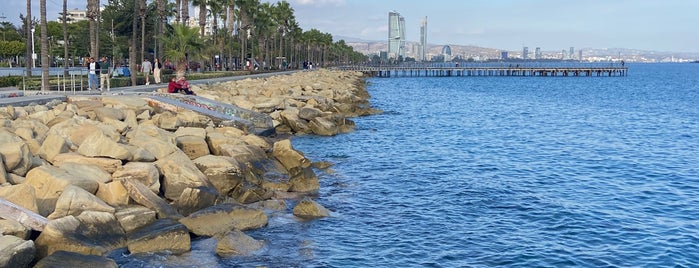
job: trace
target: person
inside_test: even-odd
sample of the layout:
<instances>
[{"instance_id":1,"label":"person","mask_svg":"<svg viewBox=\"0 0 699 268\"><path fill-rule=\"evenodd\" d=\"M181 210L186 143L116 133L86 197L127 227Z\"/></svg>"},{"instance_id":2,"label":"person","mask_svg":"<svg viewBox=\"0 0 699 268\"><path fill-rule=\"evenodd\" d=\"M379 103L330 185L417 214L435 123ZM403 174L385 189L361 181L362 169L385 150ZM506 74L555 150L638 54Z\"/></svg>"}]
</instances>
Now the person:
<instances>
[{"instance_id":1,"label":"person","mask_svg":"<svg viewBox=\"0 0 699 268\"><path fill-rule=\"evenodd\" d=\"M102 57L100 63L100 91L102 91L104 87L105 81L106 79L107 91L110 91L110 80L112 72L111 64L107 58L108 57Z\"/></svg>"},{"instance_id":2,"label":"person","mask_svg":"<svg viewBox=\"0 0 699 268\"><path fill-rule=\"evenodd\" d=\"M98 87L98 82L97 75L100 71L100 67L99 63L95 62L94 57L90 57L89 59L88 68L88 86L89 90L97 89Z\"/></svg>"},{"instance_id":3,"label":"person","mask_svg":"<svg viewBox=\"0 0 699 268\"><path fill-rule=\"evenodd\" d=\"M146 58L145 58L141 66L141 72L143 72L145 76L145 85L149 85L150 83L150 74L152 70L152 66L153 67L150 61Z\"/></svg>"},{"instance_id":4,"label":"person","mask_svg":"<svg viewBox=\"0 0 699 268\"><path fill-rule=\"evenodd\" d=\"M156 58L154 59L153 68L154 83L159 84L161 83L161 71L163 67L164 66L160 63L158 58Z\"/></svg>"},{"instance_id":5,"label":"person","mask_svg":"<svg viewBox=\"0 0 699 268\"><path fill-rule=\"evenodd\" d=\"M168 84L168 92L171 93L181 93L183 92L188 95L196 95L194 92L189 89L189 84L186 80L185 77L180 77L176 79L173 76Z\"/></svg>"}]
</instances>

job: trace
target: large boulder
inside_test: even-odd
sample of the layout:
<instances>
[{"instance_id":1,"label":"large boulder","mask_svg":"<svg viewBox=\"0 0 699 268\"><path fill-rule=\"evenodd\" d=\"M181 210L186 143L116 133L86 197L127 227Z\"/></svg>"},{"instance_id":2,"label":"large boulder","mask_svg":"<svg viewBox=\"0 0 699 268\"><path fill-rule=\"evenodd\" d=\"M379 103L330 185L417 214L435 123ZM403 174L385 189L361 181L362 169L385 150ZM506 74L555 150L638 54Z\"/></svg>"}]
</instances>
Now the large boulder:
<instances>
[{"instance_id":1,"label":"large boulder","mask_svg":"<svg viewBox=\"0 0 699 268\"><path fill-rule=\"evenodd\" d=\"M49 221L48 225L35 241L37 249L37 256L40 258L46 257L56 251L61 250L91 255L102 255L114 249L126 246L126 236L123 230L112 213L91 211L86 211L76 217L72 215Z\"/></svg>"},{"instance_id":2,"label":"large boulder","mask_svg":"<svg viewBox=\"0 0 699 268\"><path fill-rule=\"evenodd\" d=\"M129 139L129 143L132 145L143 148L148 151L158 159L161 159L179 150L176 145L174 134L153 125L141 124L135 129L126 134Z\"/></svg>"},{"instance_id":3,"label":"large boulder","mask_svg":"<svg viewBox=\"0 0 699 268\"><path fill-rule=\"evenodd\" d=\"M159 218L169 218L178 219L182 217L171 205L154 193L143 184L137 180L129 178L121 180L121 182L126 189L130 196L135 202L144 206L157 212Z\"/></svg>"},{"instance_id":4,"label":"large boulder","mask_svg":"<svg viewBox=\"0 0 699 268\"><path fill-rule=\"evenodd\" d=\"M209 155L210 153L208 145L204 137L195 136L191 135L186 135L184 136L178 136L176 139L177 147L179 148L192 160L205 155Z\"/></svg>"},{"instance_id":5,"label":"large boulder","mask_svg":"<svg viewBox=\"0 0 699 268\"><path fill-rule=\"evenodd\" d=\"M160 173L154 163L134 162L129 162L118 169L112 174L112 178L116 181L127 179L134 179L140 182L148 187L152 191L156 194L160 192Z\"/></svg>"},{"instance_id":6,"label":"large boulder","mask_svg":"<svg viewBox=\"0 0 699 268\"><path fill-rule=\"evenodd\" d=\"M64 189L57 201L54 212L48 216L48 219L55 219L71 215L76 216L80 215L83 211L99 211L103 212L114 213L115 209L97 197L81 188L71 185L67 185Z\"/></svg>"},{"instance_id":7,"label":"large boulder","mask_svg":"<svg viewBox=\"0 0 699 268\"><path fill-rule=\"evenodd\" d=\"M174 203L174 205L177 209L180 214L186 216L198 210L214 205L215 202L218 196L218 194L215 189L207 187L198 187L194 188L186 188L182 193L178 199Z\"/></svg>"},{"instance_id":8,"label":"large boulder","mask_svg":"<svg viewBox=\"0 0 699 268\"><path fill-rule=\"evenodd\" d=\"M105 171L100 167L96 165L92 164L79 163L71 162L60 164L60 168L72 174L79 174L92 179L100 183L106 183L112 181L112 174Z\"/></svg>"},{"instance_id":9,"label":"large boulder","mask_svg":"<svg viewBox=\"0 0 699 268\"><path fill-rule=\"evenodd\" d=\"M128 160L132 158L131 152L123 145L118 143L99 131L98 131L86 137L85 141L78 148L77 152L85 156L92 157L105 157L123 160Z\"/></svg>"},{"instance_id":10,"label":"large boulder","mask_svg":"<svg viewBox=\"0 0 699 268\"><path fill-rule=\"evenodd\" d=\"M30 238L31 229L14 220L0 219L0 235L9 235L18 237L26 240Z\"/></svg>"},{"instance_id":11,"label":"large boulder","mask_svg":"<svg viewBox=\"0 0 699 268\"><path fill-rule=\"evenodd\" d=\"M15 185L0 187L0 198L3 198L17 205L22 207L35 213L39 212L34 188L27 184L19 184Z\"/></svg>"},{"instance_id":12,"label":"large boulder","mask_svg":"<svg viewBox=\"0 0 699 268\"><path fill-rule=\"evenodd\" d=\"M297 168L305 168L310 167L311 161L307 158L300 152L294 149L289 139L285 139L274 143L272 154L287 170L291 170Z\"/></svg>"},{"instance_id":13,"label":"large boulder","mask_svg":"<svg viewBox=\"0 0 699 268\"><path fill-rule=\"evenodd\" d=\"M26 174L31 167L32 163L32 155L29 146L18 136L4 129L0 129L0 155L3 159L4 169L9 172L22 176Z\"/></svg>"},{"instance_id":14,"label":"large boulder","mask_svg":"<svg viewBox=\"0 0 699 268\"><path fill-rule=\"evenodd\" d=\"M321 205L314 201L306 197L293 208L293 213L295 216L307 219L311 219L315 218L326 217L330 215L330 211Z\"/></svg>"},{"instance_id":15,"label":"large boulder","mask_svg":"<svg viewBox=\"0 0 699 268\"><path fill-rule=\"evenodd\" d=\"M129 206L127 207L123 207L117 210L115 214L116 217L122 227L127 234L135 230L155 222L156 218L156 212L148 208L141 206Z\"/></svg>"},{"instance_id":16,"label":"large boulder","mask_svg":"<svg viewBox=\"0 0 699 268\"><path fill-rule=\"evenodd\" d=\"M70 146L68 142L67 142L65 138L59 135L49 135L44 141L41 146L38 152L38 156L39 156L49 162L53 162L53 158L57 155L62 153L66 153L70 151Z\"/></svg>"},{"instance_id":17,"label":"large boulder","mask_svg":"<svg viewBox=\"0 0 699 268\"><path fill-rule=\"evenodd\" d=\"M255 239L238 230L232 230L221 237L218 242L216 247L216 251L217 255L224 257L228 257L238 255L249 255L263 248L264 246L264 241Z\"/></svg>"},{"instance_id":18,"label":"large boulder","mask_svg":"<svg viewBox=\"0 0 699 268\"><path fill-rule=\"evenodd\" d=\"M87 255L78 253L59 250L54 252L50 255L40 260L33 268L43 268L66 267L90 267L113 268L118 268L118 266L114 260L106 257L93 255Z\"/></svg>"},{"instance_id":19,"label":"large boulder","mask_svg":"<svg viewBox=\"0 0 699 268\"><path fill-rule=\"evenodd\" d=\"M25 240L11 235L0 235L0 267L31 267L30 265L35 256L36 249L33 241L29 240Z\"/></svg>"},{"instance_id":20,"label":"large boulder","mask_svg":"<svg viewBox=\"0 0 699 268\"><path fill-rule=\"evenodd\" d=\"M187 252L191 249L191 241L189 233L186 227L176 221L169 219L160 219L151 224L145 226L131 232L128 236L128 249L131 254L150 252L161 252L166 251L175 254L179 254Z\"/></svg>"},{"instance_id":21,"label":"large boulder","mask_svg":"<svg viewBox=\"0 0 699 268\"><path fill-rule=\"evenodd\" d=\"M94 195L108 204L113 207L120 207L125 206L129 204L130 197L126 189L120 181L114 181L106 183L100 183L97 191Z\"/></svg>"},{"instance_id":22,"label":"large boulder","mask_svg":"<svg viewBox=\"0 0 699 268\"><path fill-rule=\"evenodd\" d=\"M225 203L206 208L198 211L180 220L193 234L204 236L211 236L223 234L232 229L243 230L256 229L267 225L268 221L268 217L262 210L249 208L235 204Z\"/></svg>"},{"instance_id":23,"label":"large boulder","mask_svg":"<svg viewBox=\"0 0 699 268\"><path fill-rule=\"evenodd\" d=\"M59 154L54 157L54 162L52 162L53 165L59 167L63 166L66 163L71 163L88 164L97 166L103 170L108 173L113 173L122 166L122 161L117 159L97 157L88 157L81 155L77 153L72 152L70 153Z\"/></svg>"},{"instance_id":24,"label":"large boulder","mask_svg":"<svg viewBox=\"0 0 699 268\"><path fill-rule=\"evenodd\" d=\"M63 169L48 165L44 165L33 169L27 173L26 179L25 183L33 187L35 191L39 213L43 216L47 216L53 212L58 198L68 185L74 185L84 189L90 193L95 193L98 187L98 182L82 174L73 174Z\"/></svg>"},{"instance_id":25,"label":"large boulder","mask_svg":"<svg viewBox=\"0 0 699 268\"><path fill-rule=\"evenodd\" d=\"M308 125L313 134L324 136L331 136L336 135L341 132L340 128L335 121L328 117L315 117L310 121Z\"/></svg>"},{"instance_id":26,"label":"large boulder","mask_svg":"<svg viewBox=\"0 0 699 268\"><path fill-rule=\"evenodd\" d=\"M162 182L162 190L165 197L171 200L175 200L181 195L185 188L193 188L202 186L209 187L211 186L206 177L187 156L178 149L175 152L167 156L161 158L157 161L155 163L163 177Z\"/></svg>"}]
</instances>

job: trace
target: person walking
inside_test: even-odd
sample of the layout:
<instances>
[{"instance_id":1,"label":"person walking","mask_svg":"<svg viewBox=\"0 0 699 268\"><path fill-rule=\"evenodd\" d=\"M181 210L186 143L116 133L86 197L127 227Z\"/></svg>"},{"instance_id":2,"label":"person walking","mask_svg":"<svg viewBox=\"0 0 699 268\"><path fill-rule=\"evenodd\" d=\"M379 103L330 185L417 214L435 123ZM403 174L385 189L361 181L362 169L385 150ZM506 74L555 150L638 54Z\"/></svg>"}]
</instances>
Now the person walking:
<instances>
[{"instance_id":1,"label":"person walking","mask_svg":"<svg viewBox=\"0 0 699 268\"><path fill-rule=\"evenodd\" d=\"M107 57L102 57L100 63L100 88L99 86L100 91L103 91L106 80L107 90L108 91L110 91L110 82L112 71L113 70L110 62Z\"/></svg>"},{"instance_id":2,"label":"person walking","mask_svg":"<svg viewBox=\"0 0 699 268\"><path fill-rule=\"evenodd\" d=\"M98 87L98 80L97 75L100 71L100 67L99 63L95 62L94 57L90 57L89 59L88 68L88 86L89 90L96 90Z\"/></svg>"},{"instance_id":3,"label":"person walking","mask_svg":"<svg viewBox=\"0 0 699 268\"><path fill-rule=\"evenodd\" d=\"M153 67L153 71L154 81L156 84L160 84L161 82L161 76L162 64L160 63L158 58L155 58L154 60Z\"/></svg>"},{"instance_id":4,"label":"person walking","mask_svg":"<svg viewBox=\"0 0 699 268\"><path fill-rule=\"evenodd\" d=\"M143 72L145 76L145 85L149 85L150 83L150 74L152 70L152 66L153 67L150 61L146 58L145 58L141 66L141 72Z\"/></svg>"}]
</instances>

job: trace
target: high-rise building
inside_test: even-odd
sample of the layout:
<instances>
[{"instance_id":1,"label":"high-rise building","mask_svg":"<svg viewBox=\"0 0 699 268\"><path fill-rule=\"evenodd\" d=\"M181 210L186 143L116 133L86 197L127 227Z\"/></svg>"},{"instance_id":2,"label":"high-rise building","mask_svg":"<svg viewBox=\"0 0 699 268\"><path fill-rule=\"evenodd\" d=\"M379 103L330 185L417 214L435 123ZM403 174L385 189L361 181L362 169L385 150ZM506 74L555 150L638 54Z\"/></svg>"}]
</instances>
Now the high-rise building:
<instances>
[{"instance_id":1,"label":"high-rise building","mask_svg":"<svg viewBox=\"0 0 699 268\"><path fill-rule=\"evenodd\" d=\"M451 48L449 45L444 45L442 49L442 54L444 61L444 62L451 61L452 57L452 53Z\"/></svg>"},{"instance_id":2,"label":"high-rise building","mask_svg":"<svg viewBox=\"0 0 699 268\"><path fill-rule=\"evenodd\" d=\"M388 46L389 44L388 57L393 58L405 57L405 21L403 17L398 12L394 11L389 11Z\"/></svg>"},{"instance_id":3,"label":"high-rise building","mask_svg":"<svg viewBox=\"0 0 699 268\"><path fill-rule=\"evenodd\" d=\"M424 17L422 21L421 20L420 35L420 44L421 48L419 60L422 61L426 61L427 59L427 28L426 30L427 24L427 17Z\"/></svg>"},{"instance_id":4,"label":"high-rise building","mask_svg":"<svg viewBox=\"0 0 699 268\"><path fill-rule=\"evenodd\" d=\"M541 59L542 55L541 53L541 49L540 47L536 47L535 50L535 54L534 58L537 60Z\"/></svg>"},{"instance_id":5,"label":"high-rise building","mask_svg":"<svg viewBox=\"0 0 699 268\"><path fill-rule=\"evenodd\" d=\"M581 62L583 59L582 50L578 50L578 54L579 54L578 58Z\"/></svg>"},{"instance_id":6,"label":"high-rise building","mask_svg":"<svg viewBox=\"0 0 699 268\"><path fill-rule=\"evenodd\" d=\"M524 46L522 52L522 59L526 59L524 60L528 59L528 47L526 46Z\"/></svg>"},{"instance_id":7,"label":"high-rise building","mask_svg":"<svg viewBox=\"0 0 699 268\"><path fill-rule=\"evenodd\" d=\"M574 47L570 47L569 52L569 59L572 59L570 60L574 59Z\"/></svg>"}]
</instances>

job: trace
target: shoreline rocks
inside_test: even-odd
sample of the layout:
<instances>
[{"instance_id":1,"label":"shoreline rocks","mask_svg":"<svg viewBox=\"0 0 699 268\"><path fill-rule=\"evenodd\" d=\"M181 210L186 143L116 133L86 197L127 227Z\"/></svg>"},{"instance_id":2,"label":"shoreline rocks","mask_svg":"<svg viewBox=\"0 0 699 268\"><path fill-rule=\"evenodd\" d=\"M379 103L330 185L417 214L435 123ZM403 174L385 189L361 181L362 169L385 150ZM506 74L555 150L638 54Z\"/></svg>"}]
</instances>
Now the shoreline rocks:
<instances>
[{"instance_id":1,"label":"shoreline rocks","mask_svg":"<svg viewBox=\"0 0 699 268\"><path fill-rule=\"evenodd\" d=\"M114 249L126 248L132 253L164 251L182 253L190 250L190 236L211 236L220 240L218 255L247 254L260 248L261 244L241 232L267 226L269 210L282 211L306 219L329 216L331 212L307 197L321 187L312 162L290 144L289 135L333 135L353 131L354 123L348 118L381 112L370 107L362 73L320 70L257 79L249 79L192 87L199 96L267 114L273 119L276 135L264 137L234 127L216 125L211 118L192 111L173 112L154 108L140 96L110 96L70 97L67 102L54 101L47 104L18 107L0 107L0 216L0 229L4 238L3 248L22 248L0 252L0 259L19 267L62 262L67 265L76 260L62 260L61 256L80 256L86 260L113 263L108 259L89 259L91 255L103 257ZM45 225L39 227L18 223L15 214L6 213L1 204L9 203L24 209ZM285 205L285 199L301 200L291 212ZM28 238L31 228L39 233L33 241Z\"/></svg>"}]
</instances>

